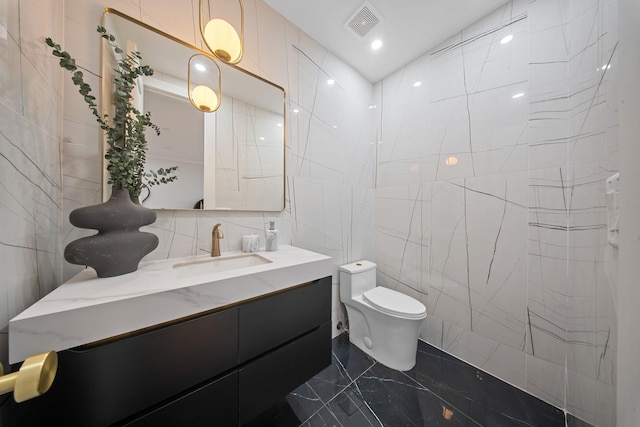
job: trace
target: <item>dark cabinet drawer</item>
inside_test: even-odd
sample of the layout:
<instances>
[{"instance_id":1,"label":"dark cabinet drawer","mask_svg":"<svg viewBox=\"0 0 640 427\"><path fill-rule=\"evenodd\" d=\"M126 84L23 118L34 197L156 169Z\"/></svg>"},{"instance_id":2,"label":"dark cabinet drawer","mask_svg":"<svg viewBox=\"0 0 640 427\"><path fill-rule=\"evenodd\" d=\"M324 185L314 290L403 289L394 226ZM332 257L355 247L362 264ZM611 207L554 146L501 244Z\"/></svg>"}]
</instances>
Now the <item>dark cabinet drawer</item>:
<instances>
[{"instance_id":1,"label":"dark cabinet drawer","mask_svg":"<svg viewBox=\"0 0 640 427\"><path fill-rule=\"evenodd\" d=\"M12 420L16 426L37 425L42 422L50 424L54 421L66 426L99 426L108 425L128 417L208 380L237 365L238 308L229 309L171 325L139 335L118 340L90 348L81 347L60 352L56 378L50 390L38 398L15 405Z\"/></svg>"},{"instance_id":2,"label":"dark cabinet drawer","mask_svg":"<svg viewBox=\"0 0 640 427\"><path fill-rule=\"evenodd\" d=\"M9 426L18 427L35 425L94 426L237 426L251 419L331 363L331 276L289 290L223 310L126 337L118 337L108 342L61 351L56 378L50 390L40 397L19 404L9 401Z\"/></svg>"},{"instance_id":3,"label":"dark cabinet drawer","mask_svg":"<svg viewBox=\"0 0 640 427\"><path fill-rule=\"evenodd\" d=\"M239 398L240 426L249 421L274 404L280 399L323 369L331 364L331 322L327 321L319 327L282 347L252 361L239 370Z\"/></svg>"},{"instance_id":4,"label":"dark cabinet drawer","mask_svg":"<svg viewBox=\"0 0 640 427\"><path fill-rule=\"evenodd\" d=\"M242 363L307 332L330 319L331 313L331 276L314 281L310 284L241 305L239 313L239 361Z\"/></svg>"},{"instance_id":5,"label":"dark cabinet drawer","mask_svg":"<svg viewBox=\"0 0 640 427\"><path fill-rule=\"evenodd\" d=\"M208 426L216 426L225 427L238 425L238 371L233 372L182 396L130 422L121 425L129 427L165 427L187 426L191 427Z\"/></svg>"}]
</instances>

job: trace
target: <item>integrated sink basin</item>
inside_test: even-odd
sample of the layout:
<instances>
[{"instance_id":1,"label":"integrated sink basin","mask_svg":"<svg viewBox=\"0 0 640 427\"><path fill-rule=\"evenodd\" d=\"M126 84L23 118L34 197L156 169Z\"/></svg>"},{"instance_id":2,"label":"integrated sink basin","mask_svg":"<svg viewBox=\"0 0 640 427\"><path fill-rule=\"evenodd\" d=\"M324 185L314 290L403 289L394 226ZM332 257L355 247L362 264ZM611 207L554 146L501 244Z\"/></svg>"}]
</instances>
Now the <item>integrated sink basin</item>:
<instances>
[{"instance_id":1,"label":"integrated sink basin","mask_svg":"<svg viewBox=\"0 0 640 427\"><path fill-rule=\"evenodd\" d=\"M181 276L190 275L196 275L207 274L245 268L272 263L272 261L256 253L251 253L247 254L241 254L217 257L210 257L186 262L174 263L173 268Z\"/></svg>"}]
</instances>

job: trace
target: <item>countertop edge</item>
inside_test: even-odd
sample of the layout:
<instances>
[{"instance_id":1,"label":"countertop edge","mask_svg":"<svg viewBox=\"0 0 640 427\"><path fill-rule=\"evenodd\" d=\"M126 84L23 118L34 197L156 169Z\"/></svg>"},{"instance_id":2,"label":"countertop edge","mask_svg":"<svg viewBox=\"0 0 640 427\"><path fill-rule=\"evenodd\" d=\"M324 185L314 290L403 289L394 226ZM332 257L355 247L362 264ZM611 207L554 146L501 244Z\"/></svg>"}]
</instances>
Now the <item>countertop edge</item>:
<instances>
[{"instance_id":1,"label":"countertop edge","mask_svg":"<svg viewBox=\"0 0 640 427\"><path fill-rule=\"evenodd\" d=\"M306 259L297 264L225 278L224 279L120 299L92 305L27 317L16 317L9 322L9 363L14 364L22 361L31 355L47 351L60 351L95 342L214 310L233 306L252 299L291 288L303 283L329 276L332 272L330 257L318 254L315 259Z\"/></svg>"}]
</instances>

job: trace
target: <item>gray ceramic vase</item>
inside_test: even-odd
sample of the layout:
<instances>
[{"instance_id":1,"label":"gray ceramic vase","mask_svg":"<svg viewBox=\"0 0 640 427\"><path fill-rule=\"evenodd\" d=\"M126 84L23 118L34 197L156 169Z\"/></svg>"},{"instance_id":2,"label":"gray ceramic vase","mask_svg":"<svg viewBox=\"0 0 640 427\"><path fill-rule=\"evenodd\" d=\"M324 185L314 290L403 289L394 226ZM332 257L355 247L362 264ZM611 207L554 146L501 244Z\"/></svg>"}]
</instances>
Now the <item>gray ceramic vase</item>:
<instances>
[{"instance_id":1,"label":"gray ceramic vase","mask_svg":"<svg viewBox=\"0 0 640 427\"><path fill-rule=\"evenodd\" d=\"M79 208L72 211L69 217L71 224L77 227L98 230L97 234L75 240L67 245L64 252L64 256L67 261L73 264L89 266L96 270L98 277L112 277L136 271L142 258L157 247L159 241L157 236L151 233L138 231L141 226L152 224L156 219L156 212L133 202L127 189L113 189L111 197L108 201L96 205Z\"/></svg>"}]
</instances>

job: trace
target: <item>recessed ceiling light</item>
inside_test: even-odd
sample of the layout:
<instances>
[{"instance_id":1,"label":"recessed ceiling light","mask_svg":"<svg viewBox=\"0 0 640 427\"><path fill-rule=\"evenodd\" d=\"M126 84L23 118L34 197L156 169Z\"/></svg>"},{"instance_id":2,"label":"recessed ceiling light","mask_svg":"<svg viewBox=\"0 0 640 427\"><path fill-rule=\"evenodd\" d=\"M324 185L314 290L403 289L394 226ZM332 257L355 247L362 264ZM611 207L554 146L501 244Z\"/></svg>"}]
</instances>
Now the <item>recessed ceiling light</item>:
<instances>
[{"instance_id":1,"label":"recessed ceiling light","mask_svg":"<svg viewBox=\"0 0 640 427\"><path fill-rule=\"evenodd\" d=\"M258 138L261 140L265 140L265 138L263 137Z\"/></svg>"},{"instance_id":2,"label":"recessed ceiling light","mask_svg":"<svg viewBox=\"0 0 640 427\"><path fill-rule=\"evenodd\" d=\"M525 94L522 92L518 93L517 93L512 96L513 99L519 98L524 96Z\"/></svg>"},{"instance_id":3,"label":"recessed ceiling light","mask_svg":"<svg viewBox=\"0 0 640 427\"><path fill-rule=\"evenodd\" d=\"M283 126L282 123L277 123L278 128L279 127L282 127Z\"/></svg>"},{"instance_id":4,"label":"recessed ceiling light","mask_svg":"<svg viewBox=\"0 0 640 427\"><path fill-rule=\"evenodd\" d=\"M328 79L327 82L327 84L332 85L336 82L335 81L334 79Z\"/></svg>"},{"instance_id":5,"label":"recessed ceiling light","mask_svg":"<svg viewBox=\"0 0 640 427\"><path fill-rule=\"evenodd\" d=\"M369 107L368 107L370 110L375 109L378 107L375 105L369 105Z\"/></svg>"},{"instance_id":6,"label":"recessed ceiling light","mask_svg":"<svg viewBox=\"0 0 640 427\"><path fill-rule=\"evenodd\" d=\"M332 129L336 129L338 126L334 124L332 127L334 128Z\"/></svg>"},{"instance_id":7,"label":"recessed ceiling light","mask_svg":"<svg viewBox=\"0 0 640 427\"><path fill-rule=\"evenodd\" d=\"M513 35L510 34L501 39L500 43L502 44L506 44L513 40Z\"/></svg>"},{"instance_id":8,"label":"recessed ceiling light","mask_svg":"<svg viewBox=\"0 0 640 427\"><path fill-rule=\"evenodd\" d=\"M413 83L414 88L415 87L418 87L422 85L422 82L421 81L417 81Z\"/></svg>"},{"instance_id":9,"label":"recessed ceiling light","mask_svg":"<svg viewBox=\"0 0 640 427\"><path fill-rule=\"evenodd\" d=\"M380 39L376 39L371 43L371 47L373 50L377 50L378 49L382 46L382 42Z\"/></svg>"},{"instance_id":10,"label":"recessed ceiling light","mask_svg":"<svg viewBox=\"0 0 640 427\"><path fill-rule=\"evenodd\" d=\"M195 67L198 71L206 71L206 67L202 64L201 63L197 63L196 62Z\"/></svg>"},{"instance_id":11,"label":"recessed ceiling light","mask_svg":"<svg viewBox=\"0 0 640 427\"><path fill-rule=\"evenodd\" d=\"M293 113L298 113L299 111L299 109L293 109Z\"/></svg>"}]
</instances>

